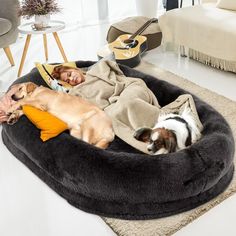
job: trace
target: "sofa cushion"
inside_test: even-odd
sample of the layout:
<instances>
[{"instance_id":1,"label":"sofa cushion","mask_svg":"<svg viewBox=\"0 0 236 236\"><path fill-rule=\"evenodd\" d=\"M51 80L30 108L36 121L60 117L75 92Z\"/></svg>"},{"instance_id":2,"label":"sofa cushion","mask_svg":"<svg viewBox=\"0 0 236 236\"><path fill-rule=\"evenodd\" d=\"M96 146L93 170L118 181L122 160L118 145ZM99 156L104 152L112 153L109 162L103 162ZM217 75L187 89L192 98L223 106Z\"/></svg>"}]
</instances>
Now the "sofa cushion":
<instances>
[{"instance_id":1,"label":"sofa cushion","mask_svg":"<svg viewBox=\"0 0 236 236\"><path fill-rule=\"evenodd\" d=\"M236 11L236 1L234 0L219 0L217 3L217 7L220 8L231 10L232 10Z\"/></svg>"},{"instance_id":2,"label":"sofa cushion","mask_svg":"<svg viewBox=\"0 0 236 236\"><path fill-rule=\"evenodd\" d=\"M202 53L208 56L208 64L212 64L218 67L216 63L214 63L214 59L209 62L209 58L221 59L227 62L236 62L236 43L235 45L236 37L236 24L234 24L236 17L235 11L231 11L218 8L215 3L209 3L207 4L197 5L180 9L176 9L173 11L169 11L159 17L159 24L162 31L163 39L163 44L170 43L177 45L182 45L186 47Z\"/></svg>"},{"instance_id":3,"label":"sofa cushion","mask_svg":"<svg viewBox=\"0 0 236 236\"><path fill-rule=\"evenodd\" d=\"M0 18L0 36L5 34L10 31L11 27L12 29L12 24L9 20L4 18Z\"/></svg>"}]
</instances>

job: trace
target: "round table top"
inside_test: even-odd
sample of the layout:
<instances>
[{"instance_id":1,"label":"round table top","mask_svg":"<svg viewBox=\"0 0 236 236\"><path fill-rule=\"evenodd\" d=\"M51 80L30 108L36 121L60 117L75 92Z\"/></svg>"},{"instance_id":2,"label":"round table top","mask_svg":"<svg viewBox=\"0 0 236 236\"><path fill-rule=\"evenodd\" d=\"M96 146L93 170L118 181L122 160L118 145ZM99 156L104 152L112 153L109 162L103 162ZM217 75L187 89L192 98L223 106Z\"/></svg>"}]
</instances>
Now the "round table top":
<instances>
[{"instance_id":1,"label":"round table top","mask_svg":"<svg viewBox=\"0 0 236 236\"><path fill-rule=\"evenodd\" d=\"M37 30L33 29L34 21L23 24L18 27L19 32L23 34L44 34L56 32L65 28L65 22L56 20L51 20L48 22L48 26L44 28L41 30Z\"/></svg>"}]
</instances>

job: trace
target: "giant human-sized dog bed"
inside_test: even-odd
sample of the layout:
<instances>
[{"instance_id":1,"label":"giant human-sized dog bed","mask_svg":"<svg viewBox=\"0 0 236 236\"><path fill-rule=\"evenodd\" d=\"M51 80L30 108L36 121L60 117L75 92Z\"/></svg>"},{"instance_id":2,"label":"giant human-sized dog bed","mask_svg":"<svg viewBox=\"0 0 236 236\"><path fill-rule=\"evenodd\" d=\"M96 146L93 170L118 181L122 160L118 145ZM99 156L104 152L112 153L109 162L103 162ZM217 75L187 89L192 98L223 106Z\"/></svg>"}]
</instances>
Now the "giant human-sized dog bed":
<instances>
[{"instance_id":1,"label":"giant human-sized dog bed","mask_svg":"<svg viewBox=\"0 0 236 236\"><path fill-rule=\"evenodd\" d=\"M155 156L150 156L139 152L118 138L113 141L107 150L102 150L81 141L75 139L65 132L43 144L39 138L39 131L28 121L26 117L22 117L14 126L3 125L2 135L4 143L13 154L53 189L70 203L80 209L103 216L127 219L151 219L170 215L191 209L213 198L223 191L229 184L233 175L233 166L234 142L230 128L222 116L211 107L196 97L194 97L197 109L204 128L201 140L185 150L170 154ZM156 96L161 106L168 104L186 91L153 77L123 66L119 66L126 75L143 79ZM29 81L45 85L36 69L18 80L17 83ZM76 62L79 67L89 66L93 62Z\"/></svg>"}]
</instances>

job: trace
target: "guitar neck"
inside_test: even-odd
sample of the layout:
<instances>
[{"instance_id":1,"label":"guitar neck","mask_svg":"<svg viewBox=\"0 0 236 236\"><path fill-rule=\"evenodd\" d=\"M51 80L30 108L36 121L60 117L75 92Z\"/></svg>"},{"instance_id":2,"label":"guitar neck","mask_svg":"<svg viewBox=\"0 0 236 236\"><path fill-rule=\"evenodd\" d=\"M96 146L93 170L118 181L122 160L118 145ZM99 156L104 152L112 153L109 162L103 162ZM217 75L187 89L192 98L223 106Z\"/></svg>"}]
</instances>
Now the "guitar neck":
<instances>
[{"instance_id":1,"label":"guitar neck","mask_svg":"<svg viewBox=\"0 0 236 236\"><path fill-rule=\"evenodd\" d=\"M154 18L152 19L151 19L148 21L135 32L129 39L131 39L131 40L135 38L136 36L141 34L149 25L159 20L155 18Z\"/></svg>"}]
</instances>

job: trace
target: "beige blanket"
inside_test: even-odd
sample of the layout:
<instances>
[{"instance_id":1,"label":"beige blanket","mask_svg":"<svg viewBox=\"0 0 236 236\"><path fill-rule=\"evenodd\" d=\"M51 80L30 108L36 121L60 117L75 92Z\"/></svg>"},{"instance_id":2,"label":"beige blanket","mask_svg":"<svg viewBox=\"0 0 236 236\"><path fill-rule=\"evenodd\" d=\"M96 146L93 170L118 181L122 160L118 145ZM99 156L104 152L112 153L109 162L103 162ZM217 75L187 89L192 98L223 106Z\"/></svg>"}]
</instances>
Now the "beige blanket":
<instances>
[{"instance_id":1,"label":"beige blanket","mask_svg":"<svg viewBox=\"0 0 236 236\"><path fill-rule=\"evenodd\" d=\"M172 10L167 12L159 18L159 23L163 36L163 42L168 43L172 43L176 45L180 45L192 49L209 56L227 61L231 61L236 62L236 24L234 23L236 20L236 13L233 11L217 8L215 3L208 3L201 5Z\"/></svg>"},{"instance_id":2,"label":"beige blanket","mask_svg":"<svg viewBox=\"0 0 236 236\"><path fill-rule=\"evenodd\" d=\"M116 135L127 143L141 151L147 153L147 144L136 140L133 136L135 130L141 127L153 127L156 122L160 112L171 113L169 112L181 111L186 104L192 111L200 128L202 127L198 117L193 99L190 95L181 95L176 101L161 109L155 96L152 92L141 79L130 77L126 77L115 62L103 60L97 63L87 72L85 82L71 89L69 94L80 96L96 104L108 114L112 119L113 127Z\"/></svg>"}]
</instances>

